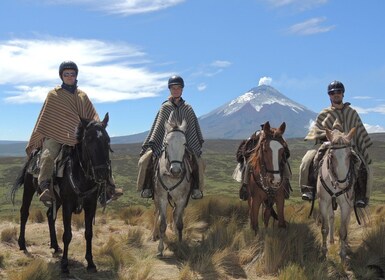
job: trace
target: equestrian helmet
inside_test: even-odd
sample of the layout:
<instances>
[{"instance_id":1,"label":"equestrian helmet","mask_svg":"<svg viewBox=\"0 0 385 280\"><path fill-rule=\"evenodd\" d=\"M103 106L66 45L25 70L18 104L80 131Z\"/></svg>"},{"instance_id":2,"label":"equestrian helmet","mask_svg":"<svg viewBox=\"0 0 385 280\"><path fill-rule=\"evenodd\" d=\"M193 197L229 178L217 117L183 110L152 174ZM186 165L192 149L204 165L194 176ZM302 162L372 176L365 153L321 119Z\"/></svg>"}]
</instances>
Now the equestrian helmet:
<instances>
[{"instance_id":1,"label":"equestrian helmet","mask_svg":"<svg viewBox=\"0 0 385 280\"><path fill-rule=\"evenodd\" d=\"M59 71L59 77L62 78L62 75L64 70L69 69L75 70L77 76L78 74L78 68L76 64L72 61L64 61L60 64Z\"/></svg>"},{"instance_id":2,"label":"equestrian helmet","mask_svg":"<svg viewBox=\"0 0 385 280\"><path fill-rule=\"evenodd\" d=\"M343 94L345 91L344 84L343 86L342 82L338 81L334 80L336 81L332 81L328 86L328 94L335 91L342 91Z\"/></svg>"},{"instance_id":3,"label":"equestrian helmet","mask_svg":"<svg viewBox=\"0 0 385 280\"><path fill-rule=\"evenodd\" d=\"M170 77L168 81L168 88L169 88L173 85L180 85L183 89L184 87L184 81L181 76L176 75L174 75Z\"/></svg>"}]
</instances>

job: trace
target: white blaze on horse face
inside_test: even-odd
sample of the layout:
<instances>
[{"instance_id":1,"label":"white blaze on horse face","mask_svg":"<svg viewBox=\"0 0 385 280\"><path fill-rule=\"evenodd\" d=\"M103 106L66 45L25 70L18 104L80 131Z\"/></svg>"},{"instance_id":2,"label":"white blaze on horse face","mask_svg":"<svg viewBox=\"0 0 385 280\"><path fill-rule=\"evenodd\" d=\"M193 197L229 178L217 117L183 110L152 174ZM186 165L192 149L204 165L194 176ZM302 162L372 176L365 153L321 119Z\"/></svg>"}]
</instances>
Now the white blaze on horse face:
<instances>
[{"instance_id":1,"label":"white blaze on horse face","mask_svg":"<svg viewBox=\"0 0 385 280\"><path fill-rule=\"evenodd\" d=\"M97 134L97 138L101 138L103 135L102 131L98 130L97 129L97 133L95 134Z\"/></svg>"},{"instance_id":2,"label":"white blaze on horse face","mask_svg":"<svg viewBox=\"0 0 385 280\"><path fill-rule=\"evenodd\" d=\"M283 148L282 144L279 142L275 140L271 140L270 143L270 148L272 152L272 157L273 169L274 171L278 171L280 170L279 167L280 162L279 161L279 150ZM280 183L280 178L281 180L280 174L274 174L274 183Z\"/></svg>"}]
</instances>

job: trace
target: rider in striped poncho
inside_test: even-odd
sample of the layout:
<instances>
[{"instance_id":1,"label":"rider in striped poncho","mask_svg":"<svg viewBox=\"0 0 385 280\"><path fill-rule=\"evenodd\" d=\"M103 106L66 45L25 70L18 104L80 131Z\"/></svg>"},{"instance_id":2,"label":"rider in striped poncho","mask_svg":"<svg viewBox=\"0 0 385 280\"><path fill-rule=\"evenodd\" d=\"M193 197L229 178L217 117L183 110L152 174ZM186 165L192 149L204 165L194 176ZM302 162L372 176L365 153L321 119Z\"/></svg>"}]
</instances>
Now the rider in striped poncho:
<instances>
[{"instance_id":1,"label":"rider in striped poncho","mask_svg":"<svg viewBox=\"0 0 385 280\"><path fill-rule=\"evenodd\" d=\"M75 132L81 118L99 121L99 117L92 103L85 92L77 88L78 67L73 61L63 61L59 67L59 76L62 81L62 85L56 87L49 92L43 105L26 149L27 156L31 156L36 151L41 149L40 168L38 179L40 199L47 206L51 204L55 197L52 191L52 179L55 161L63 145L74 147L77 143ZM107 197L101 200L104 205L108 200L114 199L123 194L122 189L116 189L111 174L110 183L107 187Z\"/></svg>"},{"instance_id":2,"label":"rider in striped poncho","mask_svg":"<svg viewBox=\"0 0 385 280\"><path fill-rule=\"evenodd\" d=\"M205 165L202 157L201 159L203 139L198 120L191 106L185 102L181 96L184 88L184 80L179 76L173 76L168 80L168 85L171 95L162 105L156 116L150 131L142 146L142 150L140 154L140 158L138 164L139 169L137 183L137 187L143 198L149 198L153 197L153 159L160 156L163 146L163 142L165 135L165 122L167 122L171 114L174 119L181 124L184 118L187 123L186 138L188 150L192 153L197 168L193 168L193 176L194 180L191 197L194 199L199 199L203 196L202 192L204 183L204 173Z\"/></svg>"},{"instance_id":3,"label":"rider in striped poncho","mask_svg":"<svg viewBox=\"0 0 385 280\"><path fill-rule=\"evenodd\" d=\"M353 144L354 150L362 162L359 169L358 182L356 191L356 207L365 207L369 201L370 193L372 185L372 176L371 160L369 155L368 148L373 144L356 110L350 107L350 103L344 103L343 100L345 89L343 84L338 81L332 81L328 87L328 92L331 103L331 107L325 109L320 112L314 124L305 138L305 140L315 140L316 144L323 143L326 139L325 127L332 130L333 125L336 120L341 124L344 132L348 132L355 126L356 132L352 140ZM326 144L322 144L319 149L314 148L308 151L303 158L300 169L300 185L304 200L314 200L313 186L308 181L309 169L314 159L314 165L318 165L319 160L321 159L326 149Z\"/></svg>"}]
</instances>

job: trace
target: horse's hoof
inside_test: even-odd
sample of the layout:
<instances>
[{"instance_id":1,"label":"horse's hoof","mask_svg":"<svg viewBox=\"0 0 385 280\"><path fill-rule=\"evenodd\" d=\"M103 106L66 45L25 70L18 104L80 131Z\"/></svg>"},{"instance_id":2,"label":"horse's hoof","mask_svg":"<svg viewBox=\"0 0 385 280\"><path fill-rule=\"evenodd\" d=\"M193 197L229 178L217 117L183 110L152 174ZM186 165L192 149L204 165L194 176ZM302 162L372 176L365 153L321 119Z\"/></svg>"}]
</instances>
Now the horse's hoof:
<instances>
[{"instance_id":1,"label":"horse's hoof","mask_svg":"<svg viewBox=\"0 0 385 280\"><path fill-rule=\"evenodd\" d=\"M63 275L67 275L68 277L69 273L70 273L68 268L61 268L61 272Z\"/></svg>"},{"instance_id":2,"label":"horse's hoof","mask_svg":"<svg viewBox=\"0 0 385 280\"><path fill-rule=\"evenodd\" d=\"M163 257L163 253L162 252L158 252L156 255L157 258L162 258Z\"/></svg>"},{"instance_id":3,"label":"horse's hoof","mask_svg":"<svg viewBox=\"0 0 385 280\"><path fill-rule=\"evenodd\" d=\"M97 271L97 270L96 266L90 266L92 267L87 267L87 272L90 273L96 273Z\"/></svg>"}]
</instances>

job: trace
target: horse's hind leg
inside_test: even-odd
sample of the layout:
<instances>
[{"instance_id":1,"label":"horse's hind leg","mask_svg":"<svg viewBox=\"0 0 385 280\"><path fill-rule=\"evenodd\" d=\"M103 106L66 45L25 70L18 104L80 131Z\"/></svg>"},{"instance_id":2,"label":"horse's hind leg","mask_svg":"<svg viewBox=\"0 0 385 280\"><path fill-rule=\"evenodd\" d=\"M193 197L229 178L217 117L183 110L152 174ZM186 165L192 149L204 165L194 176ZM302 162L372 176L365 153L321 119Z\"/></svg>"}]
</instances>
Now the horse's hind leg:
<instances>
[{"instance_id":1,"label":"horse's hind leg","mask_svg":"<svg viewBox=\"0 0 385 280\"><path fill-rule=\"evenodd\" d=\"M335 217L334 212L332 208L333 207L329 207L329 215L328 213L329 221L329 242L330 244L334 244L335 241L334 236L334 223Z\"/></svg>"},{"instance_id":2,"label":"horse's hind leg","mask_svg":"<svg viewBox=\"0 0 385 280\"><path fill-rule=\"evenodd\" d=\"M255 198L251 198L251 202L249 204L250 218L251 228L254 230L255 236L258 232L258 219L259 211L262 201L262 200Z\"/></svg>"},{"instance_id":3,"label":"horse's hind leg","mask_svg":"<svg viewBox=\"0 0 385 280\"><path fill-rule=\"evenodd\" d=\"M25 236L26 224L28 220L29 214L29 210L33 196L35 192L35 189L33 185L33 179L32 175L28 174L24 177L24 185L22 201L22 205L20 209L20 231L18 240L18 244L21 251L22 250L27 251L25 241Z\"/></svg>"}]
</instances>

